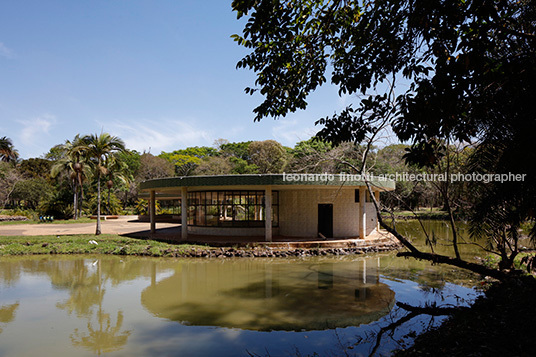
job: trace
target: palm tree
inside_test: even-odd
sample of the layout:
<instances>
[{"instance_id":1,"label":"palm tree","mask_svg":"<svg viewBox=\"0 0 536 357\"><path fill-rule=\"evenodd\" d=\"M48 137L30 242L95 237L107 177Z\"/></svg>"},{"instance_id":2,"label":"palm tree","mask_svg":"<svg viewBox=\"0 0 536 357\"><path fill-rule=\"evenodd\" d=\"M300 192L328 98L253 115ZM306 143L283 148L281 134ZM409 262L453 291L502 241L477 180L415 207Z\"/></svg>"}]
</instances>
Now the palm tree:
<instances>
[{"instance_id":1,"label":"palm tree","mask_svg":"<svg viewBox=\"0 0 536 357\"><path fill-rule=\"evenodd\" d=\"M18 157L18 151L14 149L13 143L12 143L11 139L5 136L0 138L0 160L6 162L16 161Z\"/></svg>"},{"instance_id":2,"label":"palm tree","mask_svg":"<svg viewBox=\"0 0 536 357\"><path fill-rule=\"evenodd\" d=\"M128 166L124 160L123 161L121 157L117 152L108 156L106 163L106 167L108 171L108 179L106 182L106 186L108 190L107 205L107 214L111 214L110 209L111 207L110 202L111 190L114 185L114 179L117 179L126 185L128 185L130 181L128 170ZM131 154L128 151L125 152L129 155Z\"/></svg>"},{"instance_id":3,"label":"palm tree","mask_svg":"<svg viewBox=\"0 0 536 357\"><path fill-rule=\"evenodd\" d=\"M85 152L88 158L92 163L95 170L95 175L97 179L97 216L96 235L101 235L101 230L100 214L101 212L101 178L109 173L106 165L109 157L116 152L122 152L126 150L124 142L119 138L106 133L101 133L100 135L94 134L85 136L83 140L85 144Z\"/></svg>"},{"instance_id":4,"label":"palm tree","mask_svg":"<svg viewBox=\"0 0 536 357\"><path fill-rule=\"evenodd\" d=\"M73 195L73 220L79 218L81 209L81 202L83 198L83 182L86 177L86 168L84 164L85 158L84 154L87 149L84 141L78 133L72 141L67 140L60 148L63 157L55 163L51 170L51 176L56 177L61 172L68 172L73 189L74 194Z\"/></svg>"}]
</instances>

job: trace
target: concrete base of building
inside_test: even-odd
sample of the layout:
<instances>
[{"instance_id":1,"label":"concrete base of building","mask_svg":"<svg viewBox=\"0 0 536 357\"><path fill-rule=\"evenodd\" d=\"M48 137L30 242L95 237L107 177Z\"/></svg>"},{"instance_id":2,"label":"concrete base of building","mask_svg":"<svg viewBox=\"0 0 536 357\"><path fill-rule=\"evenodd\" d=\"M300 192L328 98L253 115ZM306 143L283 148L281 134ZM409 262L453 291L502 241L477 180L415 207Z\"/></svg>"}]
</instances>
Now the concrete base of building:
<instances>
[{"instance_id":1,"label":"concrete base of building","mask_svg":"<svg viewBox=\"0 0 536 357\"><path fill-rule=\"evenodd\" d=\"M394 247L398 246L398 242L396 238L388 232L375 230L364 239L360 239L356 237L337 238L327 239L304 237L290 237L278 235L273 237L272 242L268 242L264 241L265 236L220 236L210 235L188 234L188 240L185 242L181 240L180 226L172 228L157 229L152 235L149 231L138 232L132 235L136 237L168 241L166 242L187 243L204 244L217 247L264 247L276 249L298 249L302 248L306 249L323 248L372 248L376 246L381 246L390 245Z\"/></svg>"}]
</instances>

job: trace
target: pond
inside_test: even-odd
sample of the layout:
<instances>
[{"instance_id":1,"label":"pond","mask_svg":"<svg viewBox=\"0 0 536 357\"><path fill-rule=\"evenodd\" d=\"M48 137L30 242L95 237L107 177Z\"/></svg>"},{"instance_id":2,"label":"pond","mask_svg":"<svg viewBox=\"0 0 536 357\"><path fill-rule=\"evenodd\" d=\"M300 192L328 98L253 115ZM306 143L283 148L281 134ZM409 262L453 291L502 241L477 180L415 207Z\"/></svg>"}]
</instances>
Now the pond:
<instances>
[{"instance_id":1,"label":"pond","mask_svg":"<svg viewBox=\"0 0 536 357\"><path fill-rule=\"evenodd\" d=\"M405 312L394 307L397 301L418 305L428 302L457 305L467 304L480 293L473 288L477 277L462 271L407 259L397 258L392 254L378 254L332 257L284 258L182 259L99 256L4 257L0 259L0 356L88 354L132 355L245 356L251 355L269 356L318 354L323 355L367 355L376 343L375 333ZM385 336L380 343L379 352L385 353L411 342L411 337L430 323L430 318L423 316L413 320L391 336Z\"/></svg>"}]
</instances>

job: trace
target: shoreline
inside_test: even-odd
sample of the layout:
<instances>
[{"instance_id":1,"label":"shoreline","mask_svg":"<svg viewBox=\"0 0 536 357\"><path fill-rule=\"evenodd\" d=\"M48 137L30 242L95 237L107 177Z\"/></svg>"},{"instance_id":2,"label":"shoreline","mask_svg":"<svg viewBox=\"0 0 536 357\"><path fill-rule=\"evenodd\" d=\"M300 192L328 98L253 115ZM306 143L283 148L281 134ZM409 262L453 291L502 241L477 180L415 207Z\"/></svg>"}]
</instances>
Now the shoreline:
<instances>
[{"instance_id":1,"label":"shoreline","mask_svg":"<svg viewBox=\"0 0 536 357\"><path fill-rule=\"evenodd\" d=\"M327 247L287 248L279 246L273 247L262 245L217 247L209 245L189 242L179 243L172 243L160 240L153 240L127 237L118 235L103 234L99 236L92 235L38 236L6 236L0 237L0 256L45 255L101 254L110 255L199 258L266 257L286 257L358 255L362 254L394 251L401 247L397 242L383 243L371 246L334 248Z\"/></svg>"}]
</instances>

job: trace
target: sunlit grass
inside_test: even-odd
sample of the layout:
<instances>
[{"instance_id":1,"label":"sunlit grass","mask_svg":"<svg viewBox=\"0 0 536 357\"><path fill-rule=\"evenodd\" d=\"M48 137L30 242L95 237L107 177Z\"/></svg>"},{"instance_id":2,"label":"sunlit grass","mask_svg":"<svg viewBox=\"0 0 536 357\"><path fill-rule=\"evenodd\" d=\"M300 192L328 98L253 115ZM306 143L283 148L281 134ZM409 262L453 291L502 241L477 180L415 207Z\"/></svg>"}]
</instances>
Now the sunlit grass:
<instances>
[{"instance_id":1,"label":"sunlit grass","mask_svg":"<svg viewBox=\"0 0 536 357\"><path fill-rule=\"evenodd\" d=\"M55 235L33 236L8 236L0 237L0 256L9 255L46 254L104 254L127 255L166 256L176 256L195 249L210 249L211 247L203 245L179 244L171 244L163 242L151 240L129 238L111 234L93 235L86 234L82 235L56 236Z\"/></svg>"},{"instance_id":2,"label":"sunlit grass","mask_svg":"<svg viewBox=\"0 0 536 357\"><path fill-rule=\"evenodd\" d=\"M4 221L0 222L0 225L11 225L32 224L52 224L50 223L59 224L69 224L84 223L88 223L95 222L95 220L91 219L88 217L83 217L76 220L72 219L64 220L54 220L51 222L43 222L39 220L35 220L13 221Z\"/></svg>"}]
</instances>

